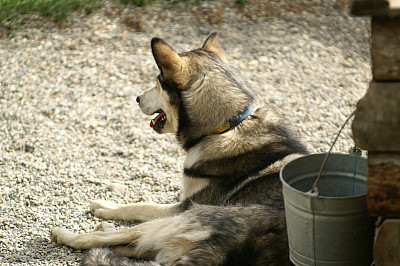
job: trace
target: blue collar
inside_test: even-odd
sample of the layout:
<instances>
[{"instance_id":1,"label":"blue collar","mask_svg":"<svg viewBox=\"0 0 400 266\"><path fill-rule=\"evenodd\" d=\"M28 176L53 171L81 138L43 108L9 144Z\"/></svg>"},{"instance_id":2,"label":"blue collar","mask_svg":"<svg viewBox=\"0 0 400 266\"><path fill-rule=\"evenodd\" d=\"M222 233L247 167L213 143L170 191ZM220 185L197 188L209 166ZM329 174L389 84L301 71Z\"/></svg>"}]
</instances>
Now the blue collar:
<instances>
[{"instance_id":1,"label":"blue collar","mask_svg":"<svg viewBox=\"0 0 400 266\"><path fill-rule=\"evenodd\" d=\"M213 131L212 132L212 133L217 134L221 134L226 132L236 126L244 120L255 111L251 105L247 105L245 110L242 112L236 115L227 121L222 124L216 129Z\"/></svg>"}]
</instances>

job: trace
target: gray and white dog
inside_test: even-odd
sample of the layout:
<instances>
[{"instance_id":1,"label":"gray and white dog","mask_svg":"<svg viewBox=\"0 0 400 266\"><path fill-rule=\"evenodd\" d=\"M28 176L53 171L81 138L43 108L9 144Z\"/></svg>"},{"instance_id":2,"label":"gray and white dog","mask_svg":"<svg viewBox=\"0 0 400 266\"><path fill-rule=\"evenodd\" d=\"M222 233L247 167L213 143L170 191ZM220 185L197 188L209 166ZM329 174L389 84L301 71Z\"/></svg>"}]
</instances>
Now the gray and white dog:
<instances>
[{"instance_id":1,"label":"gray and white dog","mask_svg":"<svg viewBox=\"0 0 400 266\"><path fill-rule=\"evenodd\" d=\"M78 235L62 228L53 228L51 234L52 241L78 249L91 249L83 260L86 265L133 265L140 262L125 258L130 257L152 261L166 265L290 265L281 185L278 176L280 168L289 161L307 153L305 146L299 142L280 117L269 107L253 109L255 97L239 76L228 64L227 58L217 38L217 33L212 33L206 40L201 48L178 54L165 41L153 37L151 44L153 55L160 71L156 79L156 86L136 98L142 111L148 115L157 114L150 124L157 133L174 133L181 146L186 152L180 202L175 204L149 204L145 203L117 204L101 200L92 201L90 207L95 216L107 219L115 219L141 223L128 229L116 230L101 229L91 233Z\"/></svg>"}]
</instances>

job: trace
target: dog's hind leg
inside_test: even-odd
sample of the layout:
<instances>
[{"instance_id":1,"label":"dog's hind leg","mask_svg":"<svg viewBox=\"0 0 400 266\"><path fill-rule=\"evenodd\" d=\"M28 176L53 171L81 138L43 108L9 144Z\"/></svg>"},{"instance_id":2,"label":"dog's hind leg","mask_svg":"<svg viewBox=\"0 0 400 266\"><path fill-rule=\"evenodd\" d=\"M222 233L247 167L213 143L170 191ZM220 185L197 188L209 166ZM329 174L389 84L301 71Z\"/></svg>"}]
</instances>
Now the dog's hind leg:
<instances>
[{"instance_id":1,"label":"dog's hind leg","mask_svg":"<svg viewBox=\"0 0 400 266\"><path fill-rule=\"evenodd\" d=\"M144 203L122 204L117 204L112 202L101 200L95 200L90 203L90 208L93 215L100 218L109 219L129 221L132 222L136 221L143 222L159 218L169 217L180 212L179 204L164 204Z\"/></svg>"},{"instance_id":2,"label":"dog's hind leg","mask_svg":"<svg viewBox=\"0 0 400 266\"><path fill-rule=\"evenodd\" d=\"M129 229L125 229L114 231L98 231L86 234L76 234L62 228L53 228L51 234L51 238L54 242L72 247L78 249L89 249L97 247L109 247L115 250L117 254L125 256L155 260L164 265L171 265L190 250L197 246L198 243L206 239L211 235L213 230L211 227L202 225L196 217L183 213L180 215L146 222L135 226Z\"/></svg>"},{"instance_id":3,"label":"dog's hind leg","mask_svg":"<svg viewBox=\"0 0 400 266\"><path fill-rule=\"evenodd\" d=\"M57 227L52 228L51 233L51 240L58 244L62 244L77 249L90 249L95 247L108 246L114 246L118 245L129 244L133 242L139 238L143 229L139 225L132 228L119 230L117 231L112 230L102 231L96 231L91 233L83 234L76 234L63 228Z\"/></svg>"}]
</instances>

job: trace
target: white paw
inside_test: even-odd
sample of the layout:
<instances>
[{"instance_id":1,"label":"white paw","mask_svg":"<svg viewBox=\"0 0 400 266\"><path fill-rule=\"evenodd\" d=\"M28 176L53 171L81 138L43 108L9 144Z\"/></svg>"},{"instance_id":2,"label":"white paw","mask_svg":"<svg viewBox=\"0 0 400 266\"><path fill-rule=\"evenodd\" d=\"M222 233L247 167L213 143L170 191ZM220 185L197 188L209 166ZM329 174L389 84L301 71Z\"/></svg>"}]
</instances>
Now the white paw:
<instances>
[{"instance_id":1,"label":"white paw","mask_svg":"<svg viewBox=\"0 0 400 266\"><path fill-rule=\"evenodd\" d=\"M75 233L71 232L64 228L58 227L54 227L51 229L50 236L51 241L52 241L58 244L67 244L66 242L69 237L74 236L75 236Z\"/></svg>"},{"instance_id":2,"label":"white paw","mask_svg":"<svg viewBox=\"0 0 400 266\"><path fill-rule=\"evenodd\" d=\"M116 209L118 205L118 204L111 202L103 200L95 200L90 203L90 209L92 214L97 217L107 219L113 219L113 214Z\"/></svg>"}]
</instances>

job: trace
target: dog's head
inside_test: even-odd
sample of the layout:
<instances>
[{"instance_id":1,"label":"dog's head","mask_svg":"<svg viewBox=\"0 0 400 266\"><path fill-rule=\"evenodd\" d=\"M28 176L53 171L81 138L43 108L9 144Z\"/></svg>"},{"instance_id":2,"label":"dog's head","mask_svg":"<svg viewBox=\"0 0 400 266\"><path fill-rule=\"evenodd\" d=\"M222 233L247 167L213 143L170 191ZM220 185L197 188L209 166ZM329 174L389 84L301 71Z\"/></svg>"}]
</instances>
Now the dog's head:
<instances>
[{"instance_id":1,"label":"dog's head","mask_svg":"<svg viewBox=\"0 0 400 266\"><path fill-rule=\"evenodd\" d=\"M156 80L156 86L136 98L142 111L148 115L158 114L151 120L150 125L157 133L176 133L179 141L186 149L204 136L211 134L222 124L244 110L253 100L253 93L247 89L237 73L229 67L227 58L217 38L217 33L212 33L206 40L201 48L178 54L165 42L158 38L153 38L151 42L152 53L160 72Z\"/></svg>"}]
</instances>

